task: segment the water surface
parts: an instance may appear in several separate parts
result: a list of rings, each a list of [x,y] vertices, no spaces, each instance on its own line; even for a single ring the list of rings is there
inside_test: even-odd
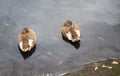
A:
[[[0,75],[3,76],[31,76],[46,75],[48,74],[52,76],[58,76],[63,73],[70,72],[78,69],[83,65],[88,63],[93,62],[104,60],[108,58],[120,58],[120,7],[120,1],[116,0],[84,0],[57,0],[4,0],[0,0],[0,54]],[[31,56],[25,59],[21,53],[18,48],[17,41],[17,37],[21,30],[24,26],[33,29],[37,35],[37,43],[35,51]],[[61,30],[61,28],[63,24],[66,20],[71,20],[73,21],[80,26],[82,38],[81,39],[79,48],[76,49],[74,46],[67,42],[62,39]]]

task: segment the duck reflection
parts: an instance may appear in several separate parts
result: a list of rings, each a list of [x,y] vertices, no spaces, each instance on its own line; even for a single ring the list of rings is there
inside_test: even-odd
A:
[[[66,42],[70,43],[72,45],[77,49],[81,48],[80,47],[80,40],[75,42],[73,42],[70,40],[69,40],[63,36],[63,33],[62,35],[62,39]]]
[[[80,47],[80,27],[76,24],[70,20],[67,20],[63,25],[61,31],[63,40],[70,43],[71,44],[77,49]]]
[[[19,46],[18,47],[21,54],[25,60],[31,56],[33,56],[31,55],[35,52],[36,48],[36,44],[30,51],[24,52],[21,50]]]

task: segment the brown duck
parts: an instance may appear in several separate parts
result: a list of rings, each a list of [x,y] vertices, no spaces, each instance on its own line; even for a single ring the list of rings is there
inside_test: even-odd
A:
[[[21,51],[26,52],[31,50],[36,44],[36,35],[34,31],[25,27],[24,27],[18,37],[18,43],[21,50]]]
[[[80,39],[80,29],[78,25],[69,20],[67,20],[64,24],[62,28],[62,31],[61,31],[64,37],[73,42],[79,41]]]

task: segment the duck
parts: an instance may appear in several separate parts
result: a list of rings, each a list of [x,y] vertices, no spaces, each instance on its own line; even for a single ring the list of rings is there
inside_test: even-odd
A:
[[[62,27],[62,28],[61,32],[63,36],[64,37],[70,41],[75,42],[80,41],[80,27],[76,24],[70,20],[67,20]]]
[[[33,30],[26,27],[24,27],[21,31],[19,35],[18,36],[18,44],[21,51],[24,52],[31,51],[31,49],[35,47],[36,43],[36,35],[34,31]]]

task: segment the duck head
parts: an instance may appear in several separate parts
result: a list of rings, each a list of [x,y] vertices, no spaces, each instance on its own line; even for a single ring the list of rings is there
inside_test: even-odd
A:
[[[24,34],[25,34],[29,32],[29,29],[25,27],[23,28],[21,33]]]
[[[64,26],[68,27],[72,26],[72,21],[68,20],[64,23]]]

